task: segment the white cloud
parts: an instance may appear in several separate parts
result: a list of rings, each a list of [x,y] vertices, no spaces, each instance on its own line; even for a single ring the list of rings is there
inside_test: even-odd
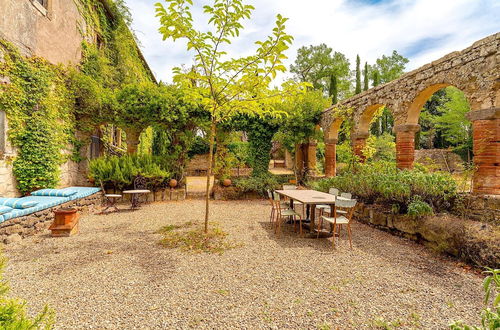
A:
[[[477,40],[500,31],[500,2],[493,0],[388,0],[383,1],[363,0],[253,0],[248,2],[256,7],[251,20],[244,23],[246,27],[241,39],[234,43],[231,55],[236,56],[249,53],[254,47],[254,42],[265,38],[271,32],[277,12],[289,18],[286,31],[295,37],[294,45],[288,52],[288,65],[293,62],[298,48],[305,45],[325,43],[337,51],[344,53],[353,62],[357,53],[362,60],[371,63],[383,54],[390,54],[394,49],[410,58],[409,69],[413,69],[432,61],[453,51],[465,48]],[[159,23],[154,12],[154,3],[161,0],[126,0],[134,17],[133,27],[142,43],[144,55],[159,80],[171,81],[173,67],[183,64],[190,65],[192,54],[187,54],[184,42],[163,41],[158,31]],[[196,7],[194,18],[196,26],[202,28],[207,24],[201,8],[209,0],[195,1]]]

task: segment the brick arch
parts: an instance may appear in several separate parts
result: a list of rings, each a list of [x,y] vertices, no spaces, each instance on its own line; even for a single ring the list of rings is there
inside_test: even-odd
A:
[[[395,80],[368,90],[343,101],[324,112],[323,128],[326,132],[337,118],[331,118],[332,108],[337,107],[353,108],[352,118],[355,124],[353,139],[353,145],[359,147],[363,144],[367,137],[370,122],[377,105],[385,105],[390,109],[394,119],[398,154],[397,161],[399,168],[409,168],[413,167],[414,141],[414,134],[418,129],[418,118],[422,107],[431,95],[438,90],[451,85],[461,90],[467,98],[471,107],[470,118],[473,122],[475,163],[478,168],[474,180],[473,192],[485,194],[500,194],[500,39],[500,32],[476,42],[464,50],[452,53],[408,73]]]

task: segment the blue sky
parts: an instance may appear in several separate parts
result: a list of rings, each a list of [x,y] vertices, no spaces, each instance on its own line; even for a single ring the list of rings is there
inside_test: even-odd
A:
[[[254,47],[254,42],[265,38],[273,28],[276,13],[279,13],[288,18],[287,31],[295,38],[293,46],[287,53],[287,67],[294,61],[297,49],[302,46],[315,45],[325,43],[335,50],[343,53],[354,63],[356,53],[360,55],[362,62],[372,63],[383,54],[389,54],[396,50],[410,59],[408,70],[414,69],[456,50],[460,50],[467,47],[477,40],[500,31],[500,1],[496,0],[305,0],[248,0],[244,2],[256,6],[251,20],[244,21],[245,29],[230,55],[234,56],[251,54]],[[154,14],[154,4],[160,0],[126,0],[134,19],[133,27],[141,43],[143,52],[158,80],[170,82],[172,78],[172,68],[181,64],[190,65],[192,54],[188,53],[183,42],[162,41],[158,31],[159,23]],[[196,27],[206,28],[206,18],[202,13],[202,7],[210,0],[195,0],[194,16]],[[286,79],[287,75],[278,78]]]

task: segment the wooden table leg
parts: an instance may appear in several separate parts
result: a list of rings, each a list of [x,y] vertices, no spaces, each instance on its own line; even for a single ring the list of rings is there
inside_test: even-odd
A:
[[[315,229],[315,211],[316,205],[312,204],[311,204],[309,208],[310,225],[310,232],[313,233]]]

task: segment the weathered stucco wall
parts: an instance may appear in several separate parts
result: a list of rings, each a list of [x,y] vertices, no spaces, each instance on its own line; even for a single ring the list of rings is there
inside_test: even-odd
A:
[[[70,65],[79,63],[81,59],[81,49],[82,37],[78,27],[83,21],[73,0],[49,0],[47,11],[35,0],[0,0],[0,37],[14,44],[24,56],[40,56],[52,63]],[[0,196],[12,197],[19,196],[15,179],[12,173],[12,160],[16,157],[16,152],[7,139],[8,124],[4,113],[0,113]],[[86,185],[85,176],[82,171],[83,165],[69,161],[61,166],[60,183],[61,187],[73,185]],[[0,83],[9,83],[8,77],[0,77]],[[0,61],[4,58],[0,55]]]
[[[0,37],[14,43],[22,52],[24,56],[35,55],[42,57],[55,64],[75,64],[79,62],[81,58],[81,45],[82,37],[78,28],[81,17],[73,0],[50,0],[46,11],[34,0],[2,0],[0,3]]]

